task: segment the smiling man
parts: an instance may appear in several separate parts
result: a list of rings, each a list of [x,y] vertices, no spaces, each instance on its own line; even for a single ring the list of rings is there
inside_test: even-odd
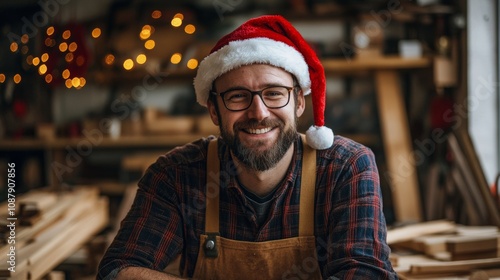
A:
[[[232,32],[220,39],[209,55],[201,62],[194,84],[198,102],[208,108],[212,120],[220,129],[220,137],[211,136],[177,148],[158,159],[147,171],[140,181],[135,200],[118,233],[99,265],[98,279],[178,279],[162,271],[177,258],[181,257],[179,277],[198,279],[397,279],[389,258],[378,173],[373,154],[368,148],[340,136],[334,137],[332,131],[324,126],[323,117],[326,91],[324,70],[317,56],[294,27],[281,16],[262,16],[248,21]],[[306,94],[312,94],[314,125],[302,136],[297,130],[297,121],[304,111]]]

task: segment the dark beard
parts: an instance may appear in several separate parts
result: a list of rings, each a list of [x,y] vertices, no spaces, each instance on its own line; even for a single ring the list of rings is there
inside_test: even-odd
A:
[[[229,147],[233,155],[243,164],[249,168],[258,171],[265,171],[275,167],[285,154],[295,140],[297,134],[296,125],[285,130],[284,129],[284,123],[280,121],[271,121],[267,120],[260,122],[253,120],[235,124],[234,127],[235,134],[243,128],[249,128],[261,126],[278,127],[280,131],[276,144],[267,150],[261,152],[257,152],[251,147],[247,147],[242,144],[240,139],[234,135],[229,135],[226,130],[221,125],[221,134],[223,139]],[[253,147],[260,147],[263,143],[256,142]]]

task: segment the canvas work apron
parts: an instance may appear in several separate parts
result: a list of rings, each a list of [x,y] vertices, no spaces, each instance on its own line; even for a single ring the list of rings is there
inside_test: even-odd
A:
[[[220,237],[219,232],[219,196],[207,197],[207,202],[205,229],[205,234],[200,235],[200,247],[193,279],[259,279],[263,280],[280,279],[322,279],[317,259],[314,232],[314,201],[316,173],[316,151],[304,144],[304,155],[302,167],[302,175],[300,196],[299,233],[298,237],[284,239],[272,241],[258,242],[238,241]],[[220,166],[217,150],[217,140],[209,142],[207,168],[207,174],[219,174]],[[219,176],[207,176],[207,186],[219,186]]]

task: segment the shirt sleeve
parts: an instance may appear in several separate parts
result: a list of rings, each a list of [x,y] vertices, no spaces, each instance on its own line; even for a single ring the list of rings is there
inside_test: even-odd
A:
[[[398,275],[394,271],[389,260],[390,249],[386,241],[387,228],[383,212],[382,199],[378,172],[372,150],[363,147],[342,161],[346,162],[338,172],[332,199],[333,205],[329,217],[328,254],[328,260],[325,279],[397,279]]]
[[[171,179],[173,171],[161,164],[159,160],[149,168],[139,182],[136,196],[130,210],[122,222],[119,231],[103,257],[99,265],[97,279],[114,279],[120,270],[130,266],[143,267],[160,271],[164,269],[170,261],[174,259],[182,249],[183,243],[183,230],[177,195]]]

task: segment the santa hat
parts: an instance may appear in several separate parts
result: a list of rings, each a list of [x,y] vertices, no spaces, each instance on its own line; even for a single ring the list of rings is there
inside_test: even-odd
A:
[[[324,69],[319,59],[314,51],[297,30],[287,20],[280,16],[262,16],[249,20],[233,31],[221,38],[213,48],[208,56],[200,63],[197,74],[194,80],[194,86],[198,102],[203,106],[207,106],[208,97],[214,80],[225,73],[241,66],[260,63],[267,64],[281,68],[295,76],[304,94],[312,93],[314,124],[306,132],[307,144],[316,149],[325,149],[330,147],[333,143],[334,136],[332,130],[324,126],[324,115],[326,96],[326,86]]]

